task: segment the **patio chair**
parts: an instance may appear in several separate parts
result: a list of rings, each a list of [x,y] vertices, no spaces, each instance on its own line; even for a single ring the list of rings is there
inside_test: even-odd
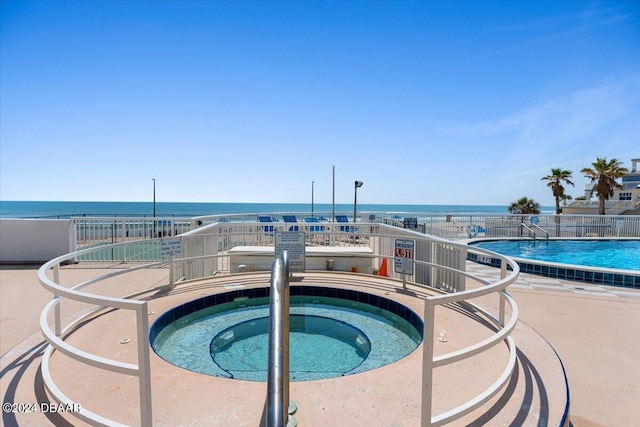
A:
[[[297,219],[295,215],[283,215],[283,220],[284,218],[285,223],[292,223],[297,224]],[[299,226],[295,225],[291,226],[290,226],[288,230],[291,231],[299,231]]]
[[[351,233],[355,232],[355,227],[351,226],[342,226],[342,224],[339,228],[340,233],[341,232],[346,232]],[[339,223],[349,223],[348,217],[345,215],[336,215],[336,221]]]
[[[312,236],[315,243],[318,243],[322,245],[328,244],[328,240],[329,236],[326,232],[325,227],[321,225],[309,225],[308,229]],[[305,217],[304,219],[306,223],[313,224],[319,224],[320,222],[318,218],[314,217]]]
[[[272,223],[273,221],[271,217],[267,216],[259,215],[258,218],[259,222],[264,223]],[[275,226],[272,225],[268,226],[263,226],[263,231],[268,234],[273,234],[274,232],[274,227]]]
[[[323,227],[319,225],[313,225],[309,226],[309,231],[312,232],[319,232],[324,231]],[[306,223],[311,223],[315,224],[319,223],[319,222],[318,218],[312,217],[305,217],[304,219]]]

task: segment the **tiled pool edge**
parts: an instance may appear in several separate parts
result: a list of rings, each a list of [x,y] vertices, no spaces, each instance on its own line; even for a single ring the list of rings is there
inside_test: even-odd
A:
[[[355,290],[307,285],[303,286],[290,286],[290,296],[316,296],[331,297],[365,303],[387,310],[403,318],[416,328],[422,337],[424,325],[421,317],[408,307],[396,301],[365,292]],[[270,288],[266,287],[239,289],[206,296],[176,306],[164,312],[150,327],[149,335],[150,343],[154,341],[160,331],[175,320],[207,307],[232,301],[238,297],[246,297],[253,298],[268,297],[270,293]]]
[[[594,284],[612,286],[640,289],[640,272],[636,274],[627,270],[619,270],[554,263],[540,261],[526,260],[521,258],[511,257],[518,263],[521,272],[525,273],[554,278]],[[500,261],[496,258],[490,258],[486,255],[481,255],[473,253],[467,253],[467,260],[492,267],[500,268]]]

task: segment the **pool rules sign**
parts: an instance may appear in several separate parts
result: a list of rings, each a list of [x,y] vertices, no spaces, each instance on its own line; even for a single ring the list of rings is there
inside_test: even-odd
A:
[[[414,256],[415,246],[415,241],[402,239],[395,239],[394,262],[394,272],[409,275],[413,275]]]
[[[280,257],[283,251],[287,250],[289,262],[289,272],[305,272],[305,257],[306,253],[305,248],[305,233],[300,231],[289,231],[287,232],[276,232],[275,237],[275,257]]]

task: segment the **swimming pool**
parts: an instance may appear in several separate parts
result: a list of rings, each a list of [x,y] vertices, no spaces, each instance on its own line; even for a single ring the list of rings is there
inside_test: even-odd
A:
[[[541,240],[502,240],[477,243],[476,246],[513,257],[547,261],[557,263],[630,270],[640,270],[640,241],[634,240],[551,240],[547,241]]]
[[[408,308],[394,301],[364,292],[311,286],[291,287],[290,308],[290,381],[304,381],[344,376],[378,368],[401,359],[415,350],[422,340],[423,323],[420,317]],[[224,378],[254,381],[266,381],[268,351],[268,287],[234,291],[202,298],[174,308],[163,314],[152,326],[150,336],[152,347],[159,356],[177,366],[193,371]]]
[[[586,282],[620,286],[640,287],[640,240],[591,239],[581,240],[567,240],[554,239],[550,240],[491,240],[471,242],[469,244],[515,258],[521,268],[521,272]],[[494,260],[486,260],[485,257],[469,254],[469,259],[477,262],[494,264]]]

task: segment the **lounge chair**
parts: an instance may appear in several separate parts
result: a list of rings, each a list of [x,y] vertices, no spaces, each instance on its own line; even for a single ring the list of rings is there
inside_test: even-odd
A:
[[[340,232],[346,232],[351,233],[355,232],[355,227],[351,226],[340,226],[339,228]],[[339,223],[349,223],[348,217],[345,215],[336,215],[336,221]]]
[[[329,243],[328,238],[329,240],[329,235],[326,231],[324,226],[320,225],[309,225],[308,229],[311,234],[311,236],[316,244],[324,245]],[[313,224],[319,224],[320,222],[318,218],[314,217],[305,217],[304,219],[306,223]]]
[[[264,223],[271,223],[273,222],[271,217],[269,216],[265,216],[259,215],[258,218],[259,222]],[[274,232],[274,227],[275,226],[272,225],[268,226],[263,226],[263,231],[268,234],[273,234]]]
[[[313,225],[309,226],[309,231],[312,232],[320,232],[325,231],[323,227],[319,225]],[[319,222],[318,218],[312,217],[305,217],[305,219],[304,219],[306,223],[311,223],[315,224],[319,223]]]
[[[292,215],[283,215],[283,220],[284,218],[285,223],[292,223],[297,224],[298,221],[297,220],[296,216]],[[295,225],[291,226],[290,226],[288,230],[291,231],[299,231],[299,226]]]

